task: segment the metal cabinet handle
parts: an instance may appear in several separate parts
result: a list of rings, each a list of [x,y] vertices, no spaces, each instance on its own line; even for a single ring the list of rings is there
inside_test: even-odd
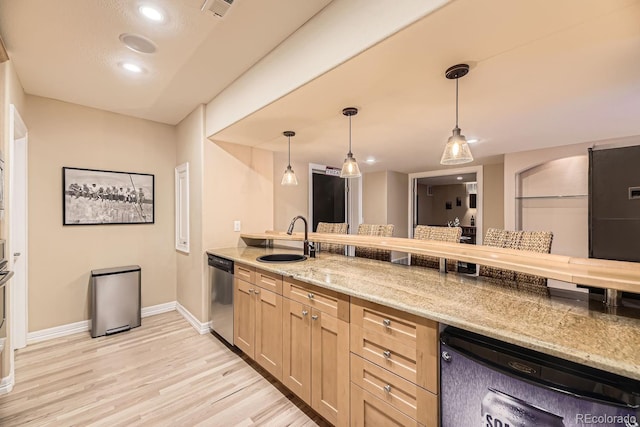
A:
[[[392,389],[392,387],[388,384],[384,386],[384,390],[386,393],[390,393]]]
[[[308,298],[310,299],[314,299],[314,294],[312,293],[308,293]]]
[[[15,257],[18,257],[22,254],[19,252],[17,252],[13,254]]]
[[[386,327],[390,327],[391,323],[392,322],[388,319],[383,319],[382,324]]]
[[[254,292],[256,295],[260,293],[259,289],[255,289]]]
[[[383,355],[385,359],[390,359],[391,355],[390,351],[388,350],[387,350],[383,352]]]
[[[307,310],[303,310],[302,312],[302,316],[306,316],[308,315],[308,311]]]
[[[318,319],[318,315],[312,315],[312,320],[317,320]]]
[[[250,293],[254,293],[254,288],[253,290],[252,288],[247,291]]]

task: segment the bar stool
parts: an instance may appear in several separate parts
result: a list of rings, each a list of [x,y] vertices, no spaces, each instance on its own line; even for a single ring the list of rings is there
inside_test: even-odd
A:
[[[462,227],[439,227],[435,226],[417,225],[414,231],[414,239],[441,241],[446,242],[459,243],[462,233]],[[426,255],[411,254],[411,265],[413,265],[439,269],[439,258]],[[447,270],[452,271],[456,271],[457,261],[453,260],[447,260]]]
[[[554,233],[546,231],[512,231],[490,228],[487,231],[483,244],[487,246],[506,248],[543,253],[550,253]],[[548,295],[547,280],[546,278],[530,274],[481,265],[479,271],[479,275],[490,281],[501,285],[544,295]]]
[[[392,236],[394,228],[394,224],[359,224],[357,235],[388,237]],[[360,257],[385,261],[391,261],[391,251],[373,248],[355,246],[355,256]]]
[[[335,223],[319,222],[316,229],[317,234],[318,233],[347,234],[348,227],[348,223]],[[322,251],[326,251],[332,253],[344,255],[345,253],[345,246],[336,244],[328,243],[321,243],[320,247]]]

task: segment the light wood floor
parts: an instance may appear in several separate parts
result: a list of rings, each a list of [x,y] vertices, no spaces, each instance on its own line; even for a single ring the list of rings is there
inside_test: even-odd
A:
[[[11,393],[0,397],[0,426],[242,426],[257,425],[280,426],[306,426],[327,425],[324,421],[285,388],[265,375],[259,367],[233,352],[211,335],[199,335],[176,311],[142,319],[142,326],[116,335],[92,339],[88,332],[32,345],[16,352],[16,385]]]

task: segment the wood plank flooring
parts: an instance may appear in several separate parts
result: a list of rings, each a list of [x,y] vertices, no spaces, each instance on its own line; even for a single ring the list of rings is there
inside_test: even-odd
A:
[[[11,393],[0,397],[0,426],[251,426],[255,425],[278,426],[326,426],[326,422],[289,391],[270,377],[256,364],[230,350],[210,334],[200,336],[176,311],[142,319],[142,326],[116,335],[92,339],[88,332],[31,345],[16,352],[16,385]]]

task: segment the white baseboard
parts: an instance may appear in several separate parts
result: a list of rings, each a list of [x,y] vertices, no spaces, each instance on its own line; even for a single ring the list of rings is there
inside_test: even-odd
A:
[[[91,321],[89,320],[82,321],[45,329],[27,333],[27,344],[31,344],[83,332],[89,331],[91,327]],[[141,317],[143,318],[171,311],[176,310],[176,301],[170,302],[142,308],[141,313]]]
[[[27,345],[52,339],[66,336],[87,331],[90,330],[91,324],[91,320],[82,321],[45,329],[27,333]]]
[[[179,303],[176,303],[176,309],[192,326],[200,335],[209,333],[209,322],[201,322],[191,313],[183,306]]]
[[[0,395],[6,394],[12,391],[13,388],[15,383],[14,373],[12,371],[9,376],[3,378],[0,382]]]
[[[171,302],[165,303],[147,307],[141,308],[141,317],[143,318],[176,310],[177,301],[173,301]]]

